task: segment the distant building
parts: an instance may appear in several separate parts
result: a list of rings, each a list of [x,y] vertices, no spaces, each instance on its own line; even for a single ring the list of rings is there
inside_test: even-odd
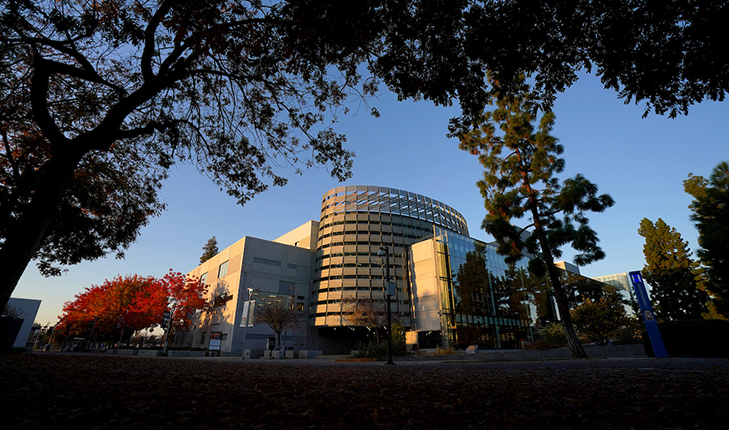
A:
[[[30,335],[31,330],[41,304],[41,300],[18,298],[13,298],[11,297],[8,302],[7,306],[12,309],[17,316],[23,319],[23,323],[12,347],[26,347],[26,344]]]
[[[554,265],[566,272],[573,273],[579,275],[580,275],[580,272],[579,267],[571,263],[563,261],[557,261]]]
[[[422,195],[396,189],[370,186],[343,186],[328,191],[323,195],[319,221],[310,221],[272,241],[245,237],[190,272],[208,283],[213,312],[198,314],[193,329],[176,334],[175,345],[207,348],[211,335],[220,340],[222,354],[242,354],[243,349],[266,349],[272,342],[274,332],[262,323],[245,328],[249,287],[253,289],[253,300],[262,295],[287,296],[302,313],[304,323],[301,328],[288,331],[281,343],[296,349],[312,349],[332,353],[347,352],[370,335],[368,328],[354,325],[347,316],[353,299],[385,301],[384,258],[378,254],[383,247],[388,247],[390,280],[394,285],[391,301],[392,309],[408,332],[409,343],[420,348],[450,347],[463,348],[476,343],[483,348],[519,348],[521,340],[533,340],[539,327],[558,318],[546,278],[530,277],[525,260],[509,267],[494,246],[469,237],[467,223],[460,213],[446,204]]]
[[[621,273],[617,274],[603,276],[592,278],[596,280],[616,288],[621,295],[624,302],[626,302],[625,307],[627,313],[631,316],[635,316],[638,309],[638,305],[635,296],[635,288],[630,278],[627,273]]]

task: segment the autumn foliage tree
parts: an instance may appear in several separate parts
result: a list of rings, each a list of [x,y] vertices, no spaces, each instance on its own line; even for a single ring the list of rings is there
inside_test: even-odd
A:
[[[93,325],[94,331],[99,336],[108,338],[125,329],[135,331],[150,327],[156,323],[154,313],[160,311],[164,305],[163,296],[159,294],[159,285],[154,278],[133,275],[124,277],[119,276],[111,280],[106,280],[100,285],[92,285],[76,296],[75,300],[64,304],[63,313],[60,319],[60,325],[62,329],[73,335],[83,335],[87,333],[89,325]]]
[[[387,325],[387,306],[384,299],[366,298],[353,298],[344,300],[344,305],[347,307],[346,312],[346,319],[354,325],[361,326],[371,330],[375,333],[376,343],[378,347],[380,344],[380,333]],[[400,320],[395,312],[391,312],[391,320],[397,323]]]
[[[93,326],[96,337],[112,341],[118,340],[120,336],[130,336],[133,332],[157,326],[161,322],[163,311],[170,309],[173,316],[173,329],[186,329],[190,323],[190,316],[205,306],[204,296],[207,288],[195,278],[189,278],[178,272],[171,272],[159,280],[153,277],[141,277],[137,275],[119,276],[100,285],[93,285],[77,295],[74,301],[65,302],[58,329],[62,332],[71,335],[79,335],[84,337],[90,332],[89,327]]]
[[[207,286],[199,279],[195,277],[190,277],[178,272],[174,272],[170,269],[169,273],[159,280],[161,289],[165,294],[166,301],[164,308],[170,311],[170,333],[173,334],[177,331],[188,329],[192,322],[192,316],[197,312],[205,308],[207,303],[205,297],[207,290]],[[162,315],[159,312],[160,321]]]

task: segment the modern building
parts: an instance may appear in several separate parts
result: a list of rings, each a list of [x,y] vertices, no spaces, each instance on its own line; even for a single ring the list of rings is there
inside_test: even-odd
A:
[[[618,274],[610,275],[592,278],[605,284],[615,287],[621,296],[625,304],[625,308],[628,315],[635,316],[639,311],[638,304],[635,295],[635,287],[631,279],[628,275],[628,273],[622,273]]]
[[[329,353],[343,353],[355,347],[356,343],[367,339],[369,328],[354,323],[349,315],[353,304],[364,301],[385,303],[389,294],[392,311],[407,331],[408,343],[419,348],[451,347],[458,348],[476,344],[483,348],[519,348],[521,341],[533,340],[539,327],[557,319],[545,277],[531,277],[524,262],[507,265],[494,246],[469,237],[467,223],[460,213],[446,204],[422,195],[397,189],[369,186],[342,186],[326,192],[322,199],[319,221],[310,221],[273,241],[244,237],[189,273],[207,282],[213,311],[199,314],[191,331],[177,334],[176,345],[208,347],[211,336],[219,341],[222,354],[241,354],[244,349],[268,349],[274,341],[274,332],[264,324],[246,323],[265,297],[284,297],[302,313],[302,325],[286,333],[281,343],[288,347],[319,350]],[[390,286],[384,281],[386,270],[390,277]],[[258,303],[248,308],[249,299]]]
[[[199,313],[191,330],[177,334],[174,340],[176,346],[209,348],[211,337],[220,340],[220,351],[224,353],[242,353],[244,345],[249,349],[265,349],[274,335],[266,326],[245,324],[249,316],[245,304],[250,299],[248,290],[252,289],[260,302],[261,295],[292,296],[296,307],[303,313],[308,307],[313,255],[306,235],[316,230],[317,222],[310,222],[286,236],[302,246],[297,246],[249,237],[244,237],[189,273],[205,282],[208,286],[209,301],[213,304],[212,311]],[[301,329],[286,334],[287,344],[308,348],[307,328],[305,324]]]

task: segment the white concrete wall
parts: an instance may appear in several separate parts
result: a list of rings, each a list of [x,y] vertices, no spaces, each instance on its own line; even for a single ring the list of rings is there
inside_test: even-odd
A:
[[[217,296],[225,295],[232,298],[223,305],[213,308],[212,312],[199,314],[193,328],[176,339],[176,346],[190,346],[198,348],[209,348],[210,332],[222,332],[225,338],[221,343],[221,352],[225,353],[242,352],[245,328],[241,326],[245,302],[249,300],[247,288],[254,288],[254,299],[258,292],[281,294],[288,294],[290,285],[304,300],[296,300],[304,305],[301,329],[287,331],[287,345],[297,344],[297,349],[309,343],[306,316],[308,312],[309,286],[314,254],[308,249],[251,237],[244,237],[209,260],[191,271],[191,275],[200,277],[206,274],[206,283],[208,287],[207,299],[211,301]],[[247,349],[265,349],[266,337],[275,337],[275,333],[265,324],[258,324],[253,327],[249,327],[245,335]],[[220,265],[228,262],[227,274],[218,277]]]
[[[41,300],[32,299],[16,298],[11,297],[9,300],[7,305],[14,308],[21,315],[17,315],[24,320],[20,330],[12,347],[25,347],[38,311],[41,304]]]
[[[418,331],[437,331],[441,330],[439,311],[439,297],[438,293],[439,283],[436,264],[435,239],[431,239],[411,245],[410,270],[413,316],[413,328]]]

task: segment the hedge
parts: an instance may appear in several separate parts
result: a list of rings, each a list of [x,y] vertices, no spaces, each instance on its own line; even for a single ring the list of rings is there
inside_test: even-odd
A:
[[[683,320],[681,321],[669,321],[659,322],[658,326],[669,357],[724,358],[729,358],[729,321],[719,320]],[[643,333],[643,340],[648,356],[654,356],[650,341],[646,333]]]

